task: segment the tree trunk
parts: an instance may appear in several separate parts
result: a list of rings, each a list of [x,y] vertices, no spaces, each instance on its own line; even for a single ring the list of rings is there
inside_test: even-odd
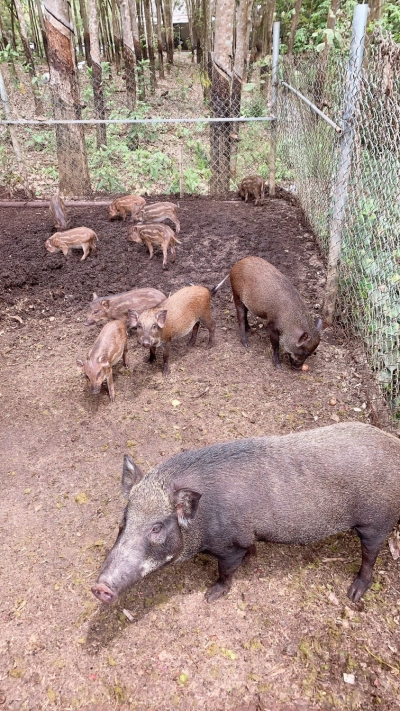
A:
[[[90,41],[89,27],[88,20],[87,12],[85,2],[85,0],[79,0],[80,13],[82,21],[83,29],[84,42],[85,52],[85,56],[86,62],[89,67],[91,66]]]
[[[212,75],[211,96],[210,106],[213,117],[229,117],[230,111],[231,60],[232,56],[234,15],[235,0],[217,0],[216,4],[215,25],[215,36]],[[230,180],[230,123],[230,121],[211,124],[211,168],[212,172],[211,185],[212,194],[225,194],[229,192]]]
[[[128,0],[120,0],[120,7],[122,28],[123,40],[123,54],[124,58],[126,82],[127,100],[127,105],[129,109],[133,109],[136,104],[136,89],[135,66],[135,54],[133,37],[131,25],[131,19]]]
[[[28,69],[30,76],[33,81],[32,85],[35,108],[35,113],[40,115],[43,111],[43,107],[39,92],[36,84],[37,78],[33,56],[30,47],[27,28],[23,12],[21,0],[14,0],[14,1],[19,23],[21,40],[26,60],[26,65]]]
[[[146,28],[147,40],[148,51],[150,66],[150,81],[151,93],[154,94],[155,90],[156,83],[155,62],[154,46],[153,33],[150,0],[143,0],[144,4],[144,11]]]
[[[248,51],[248,41],[249,33],[251,4],[250,0],[240,0],[236,12],[236,45],[235,56],[232,79],[231,96],[231,117],[240,117],[241,99],[241,94],[245,67]],[[232,179],[236,179],[237,154],[239,135],[239,123],[232,124],[231,137],[231,151],[230,172]]]
[[[194,62],[194,30],[193,32],[194,24],[194,16],[195,12],[194,7],[194,0],[185,0],[186,7],[188,19],[189,33],[190,42],[191,44],[192,62]],[[197,56],[197,63],[199,63],[199,60]]]
[[[321,53],[319,58],[318,69],[314,85],[314,100],[316,105],[322,110],[324,105],[323,100],[329,54],[330,47],[327,36],[325,38],[325,48]],[[331,0],[331,5],[328,13],[327,24],[327,30],[333,31],[335,27],[337,13],[340,5],[341,0]]]
[[[84,44],[78,23],[79,23],[79,15],[78,8],[76,0],[71,1],[71,8],[73,16],[77,46],[78,44],[78,56],[83,58],[84,54]],[[39,5],[41,1],[39,0]]]
[[[174,40],[173,29],[172,7],[171,0],[164,0],[165,21],[166,25],[165,29],[166,33],[166,42],[167,64],[167,70],[170,71],[171,65],[173,65]]]
[[[211,8],[209,0],[202,0],[201,9],[202,7],[202,30],[203,50],[202,61],[203,83],[203,94],[205,99],[209,99],[212,76],[212,68],[211,45]]]
[[[131,28],[133,37],[136,66],[138,81],[139,97],[140,102],[145,100],[145,88],[143,67],[142,63],[143,59],[140,37],[137,12],[137,6],[135,0],[130,0],[130,6]]]
[[[121,59],[122,41],[120,27],[118,20],[118,17],[116,0],[112,0],[111,8],[112,18],[113,35],[115,51],[115,56],[116,68],[118,75],[121,70]]]
[[[45,25],[42,8],[40,0],[36,0],[36,4],[38,15],[41,32],[44,50],[45,52],[46,58],[47,60],[47,38],[45,29]]]
[[[99,33],[97,10],[96,0],[88,0],[90,45],[91,51],[92,79],[94,102],[94,111],[96,119],[105,119],[105,110],[102,80],[102,71],[100,54]],[[97,148],[107,144],[106,127],[105,123],[96,125],[97,143]]]
[[[380,20],[382,16],[383,0],[369,0],[369,6],[370,10],[368,20],[370,22],[375,22]]]
[[[31,30],[33,34],[36,50],[40,58],[43,58],[43,54],[39,30],[38,23],[34,10],[33,4],[33,0],[28,0],[28,6],[30,21]]]
[[[107,43],[106,47],[108,48],[109,60],[110,64],[114,63],[115,57],[112,25],[110,19],[110,15],[109,11],[110,3],[105,0],[103,5],[106,30]]]
[[[73,27],[70,20],[69,5],[67,0],[46,0],[45,26],[48,43],[48,53],[50,72],[50,87],[52,95],[54,118],[61,120],[70,119],[75,120],[81,118],[79,88],[75,60]],[[87,160],[83,126],[74,124],[57,125],[56,130],[57,152],[60,192],[65,195],[82,196],[90,194],[91,190]]]
[[[164,70],[163,52],[162,35],[161,7],[161,0],[156,0],[157,22],[157,42],[158,48],[159,70],[159,79],[165,79]]]
[[[302,0],[296,0],[295,6],[295,10],[292,21],[291,26],[288,42],[288,56],[292,55],[295,36],[297,30],[302,4]]]
[[[147,45],[145,37],[144,16],[142,4],[141,0],[137,0],[136,4],[137,12],[138,29],[139,33],[139,38],[142,54],[142,58],[146,61],[148,60]],[[142,71],[144,72],[143,66]]]

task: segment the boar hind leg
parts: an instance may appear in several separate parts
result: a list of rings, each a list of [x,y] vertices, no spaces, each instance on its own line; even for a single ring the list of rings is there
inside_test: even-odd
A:
[[[88,255],[89,253],[90,248],[88,243],[86,243],[82,245],[83,253],[83,255],[80,261],[84,261]]]
[[[188,347],[192,347],[195,345],[199,328],[200,324],[200,322],[198,322],[193,326],[191,337],[188,343]]]
[[[178,235],[180,231],[180,223],[178,219],[176,218],[171,218],[171,220],[174,224],[175,226],[176,234]]]
[[[162,265],[163,269],[167,269],[167,259],[168,257],[167,253],[168,249],[168,245],[164,243],[161,246],[163,254],[163,263]]]
[[[361,527],[354,529],[361,540],[362,557],[362,561],[360,569],[354,581],[347,592],[348,596],[354,603],[358,602],[370,586],[372,582],[373,570],[377,557],[382,546],[387,537],[390,533],[392,526],[382,535],[381,531],[378,532],[370,529],[364,531]]]
[[[234,548],[226,557],[218,557],[218,567],[219,577],[215,584],[209,588],[205,595],[206,601],[210,603],[215,601],[229,592],[232,584],[233,575],[244,559],[248,557],[248,549],[242,548]]]

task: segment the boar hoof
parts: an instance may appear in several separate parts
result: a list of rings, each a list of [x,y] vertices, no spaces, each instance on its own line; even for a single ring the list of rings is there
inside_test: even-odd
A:
[[[231,586],[224,583],[217,582],[212,586],[211,586],[205,594],[205,598],[208,603],[211,603],[226,595],[229,591]]]
[[[370,586],[371,582],[366,583],[366,582],[362,580],[357,576],[352,584],[349,588],[347,594],[349,598],[352,602],[357,603],[361,598]]]

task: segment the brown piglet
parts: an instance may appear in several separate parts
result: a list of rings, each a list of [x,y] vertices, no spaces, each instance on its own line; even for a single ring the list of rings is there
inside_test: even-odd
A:
[[[244,346],[248,347],[246,332],[249,328],[247,317],[248,310],[265,321],[273,350],[273,363],[277,368],[281,367],[279,355],[279,345],[288,353],[292,367],[299,369],[307,358],[314,352],[318,345],[323,324],[321,318],[313,319],[299,293],[287,278],[271,264],[262,258],[250,256],[238,261],[229,272],[234,301],[236,308],[242,342]]]
[[[133,309],[139,313],[156,305],[165,300],[166,296],[159,290],[152,288],[136,288],[129,291],[111,295],[104,297],[99,297],[94,292],[93,300],[90,304],[86,319],[85,326],[90,326],[96,323],[101,323],[113,319],[118,319],[127,324],[129,309]]]
[[[134,195],[128,195],[116,199],[108,206],[109,219],[111,220],[117,217],[121,217],[124,221],[129,212],[133,216],[147,203],[143,197]]]
[[[70,221],[67,216],[67,211],[63,199],[57,194],[50,197],[49,211],[53,219],[54,223],[54,227],[58,230],[67,230],[70,225]]]
[[[180,223],[177,214],[178,207],[174,203],[166,202],[161,202],[145,206],[136,214],[131,216],[131,221],[137,221],[142,224],[145,223],[161,223],[168,219],[174,224],[177,235],[180,231]]]
[[[51,253],[62,251],[65,257],[68,255],[69,249],[83,249],[83,254],[81,261],[85,260],[91,248],[93,252],[96,248],[95,242],[97,239],[97,234],[92,230],[85,227],[79,227],[67,231],[54,233],[50,238],[46,240],[45,245],[46,249]]]
[[[88,381],[92,394],[99,394],[103,381],[107,381],[109,396],[112,403],[115,399],[115,393],[113,379],[112,367],[122,358],[124,366],[127,367],[127,331],[126,326],[121,320],[114,320],[105,324],[97,338],[91,350],[89,351],[85,360],[77,359],[76,363],[85,375]]]
[[[153,258],[153,246],[160,246],[163,253],[163,269],[167,269],[168,247],[171,252],[171,262],[174,263],[176,258],[176,253],[175,244],[182,244],[176,237],[174,232],[169,226],[162,224],[140,224],[131,227],[127,235],[127,239],[138,244],[144,244],[147,248],[151,259]]]
[[[142,312],[141,316],[135,310],[130,310],[128,325],[137,328],[138,343],[144,347],[150,349],[149,362],[154,362],[156,355],[156,348],[163,344],[163,360],[164,364],[163,375],[167,376],[169,372],[169,358],[171,341],[183,337],[191,332],[191,336],[188,345],[194,347],[200,324],[204,325],[209,331],[208,347],[212,346],[214,341],[215,323],[211,316],[210,309],[210,297],[222,286],[223,281],[211,291],[202,286],[189,286],[181,289],[157,306]]]
[[[244,198],[247,204],[249,195],[254,195],[255,201],[255,205],[257,205],[259,201],[263,204],[264,200],[265,183],[263,177],[256,175],[252,175],[244,178],[241,182],[238,187],[239,196],[243,199]]]

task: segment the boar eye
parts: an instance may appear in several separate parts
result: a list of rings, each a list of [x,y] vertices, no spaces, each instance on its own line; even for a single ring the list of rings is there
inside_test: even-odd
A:
[[[102,373],[100,370],[97,374],[97,378],[100,378],[102,374]]]
[[[157,325],[155,324],[152,325],[152,329],[153,331],[157,330]]]
[[[163,526],[163,524],[162,523],[158,523],[154,525],[153,525],[152,529],[152,533],[159,533],[161,530]]]

